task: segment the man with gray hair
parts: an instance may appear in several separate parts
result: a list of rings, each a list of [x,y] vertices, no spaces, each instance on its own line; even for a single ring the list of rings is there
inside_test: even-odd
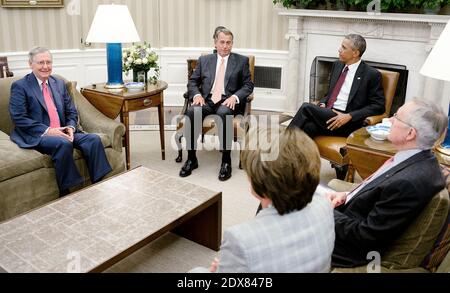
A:
[[[366,117],[381,114],[385,111],[385,99],[382,84],[382,79],[379,71],[367,65],[361,58],[366,49],[366,41],[362,36],[355,34],[348,34],[343,40],[339,49],[339,60],[333,63],[328,93],[317,105],[306,103],[302,105],[288,127],[297,127],[305,131],[309,136],[313,138],[318,135],[337,136],[347,136],[355,130],[363,126],[363,123]]]
[[[197,139],[202,129],[202,121],[209,115],[213,115],[216,119],[219,131],[220,148],[222,152],[222,161],[218,177],[219,181],[227,181],[231,176],[231,154],[233,125],[232,118],[237,114],[243,114],[248,97],[253,91],[254,85],[251,79],[248,57],[232,52],[233,42],[233,35],[231,31],[223,27],[217,27],[214,33],[214,43],[217,53],[201,56],[194,71],[189,79],[187,86],[191,105],[186,112],[186,119],[185,134],[188,157],[179,174],[182,178],[190,175],[194,169],[198,168],[198,162],[196,153],[197,145]]]
[[[98,182],[108,173],[112,170],[108,162],[99,135],[82,133],[77,127],[78,114],[74,104],[67,91],[64,81],[51,75],[52,71],[52,56],[47,48],[35,47],[29,53],[29,65],[32,72],[21,79],[14,82],[11,87],[11,93],[9,109],[11,118],[15,126],[10,137],[21,148],[35,149],[40,152],[51,156],[55,167],[56,177],[61,196],[68,194],[70,188],[81,184],[85,181],[77,169],[73,157],[73,148],[80,149],[86,161],[92,183]]]
[[[398,151],[394,156],[350,193],[342,192],[333,192],[328,195],[335,209],[334,213],[336,238],[333,256],[332,266],[339,267],[351,267],[358,266],[368,263],[367,254],[371,251],[376,251],[382,255],[396,238],[404,232],[425,207],[434,195],[444,188],[444,179],[438,162],[431,151],[436,142],[442,139],[447,128],[448,118],[446,114],[434,104],[418,100],[414,100],[404,104],[391,119],[392,125],[388,138]]]

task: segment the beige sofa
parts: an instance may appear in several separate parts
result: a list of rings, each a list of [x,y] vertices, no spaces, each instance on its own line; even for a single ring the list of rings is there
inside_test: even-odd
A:
[[[19,148],[15,143],[11,141],[9,136],[14,126],[10,118],[9,110],[10,88],[12,83],[21,77],[0,79],[0,221],[10,218],[58,198],[59,193],[52,161],[50,156],[44,155],[34,150],[24,149]],[[114,170],[107,177],[117,174],[125,170],[125,165],[122,152],[122,137],[126,131],[124,125],[108,118],[95,109],[76,89],[76,82],[66,82],[67,88],[74,101],[78,111],[82,129],[86,132],[98,134],[101,138],[109,162]],[[89,185],[89,174],[84,159],[79,151],[75,149],[74,154],[77,167],[86,180],[85,185]]]

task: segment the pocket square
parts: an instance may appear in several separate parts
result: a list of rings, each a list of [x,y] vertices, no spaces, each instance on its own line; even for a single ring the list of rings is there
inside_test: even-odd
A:
[[[358,80],[362,79],[360,78],[362,77],[357,77]]]

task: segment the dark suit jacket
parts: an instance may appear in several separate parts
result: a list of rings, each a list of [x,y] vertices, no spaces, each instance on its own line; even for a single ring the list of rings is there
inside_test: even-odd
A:
[[[444,180],[437,160],[430,151],[426,150],[411,157],[375,179],[356,194],[347,204],[340,206],[334,210],[336,238],[332,265],[353,267],[368,263],[366,256],[369,251],[378,251],[382,256],[386,249],[408,226],[417,217],[434,195],[444,188]]]
[[[361,63],[356,71],[345,112],[350,113],[353,122],[361,121],[370,116],[383,114],[385,110],[385,99],[382,84],[382,80],[380,72],[361,61]],[[333,63],[331,74],[329,89],[327,94],[320,102],[326,104],[334,88],[345,65],[339,61]]]
[[[237,113],[244,113],[247,98],[253,91],[254,86],[251,77],[249,69],[248,57],[234,53],[230,53],[225,74],[224,86],[226,96],[229,97],[235,94],[239,99],[239,104],[237,109]],[[188,90],[189,98],[191,102],[196,94],[201,94],[206,99],[211,92],[215,79],[217,60],[217,54],[208,54],[210,55],[201,56],[198,60],[197,66],[190,78],[188,82]]]
[[[41,89],[36,78],[32,72],[23,78],[13,83],[11,87],[10,108],[9,107],[11,118],[15,127],[9,138],[23,148],[32,148],[38,145],[41,139],[42,134],[46,131],[50,123],[47,109]],[[48,83],[59,117],[62,126],[71,126],[76,128],[78,117],[76,109],[66,89],[65,82],[50,75]]]

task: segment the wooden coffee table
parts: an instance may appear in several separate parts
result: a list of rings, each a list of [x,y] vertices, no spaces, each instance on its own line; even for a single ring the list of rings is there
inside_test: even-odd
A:
[[[94,185],[0,224],[0,271],[13,272],[100,272],[147,244],[170,231],[217,251],[221,241],[221,193],[213,191],[144,167],[139,167],[132,170]]]
[[[352,165],[363,179],[365,179],[377,170],[383,163],[397,152],[396,148],[388,141],[378,141],[371,138],[369,133],[366,130],[366,128],[360,128],[352,133],[347,139],[347,151]],[[450,166],[450,157],[436,151],[435,154],[440,163],[448,167]]]

